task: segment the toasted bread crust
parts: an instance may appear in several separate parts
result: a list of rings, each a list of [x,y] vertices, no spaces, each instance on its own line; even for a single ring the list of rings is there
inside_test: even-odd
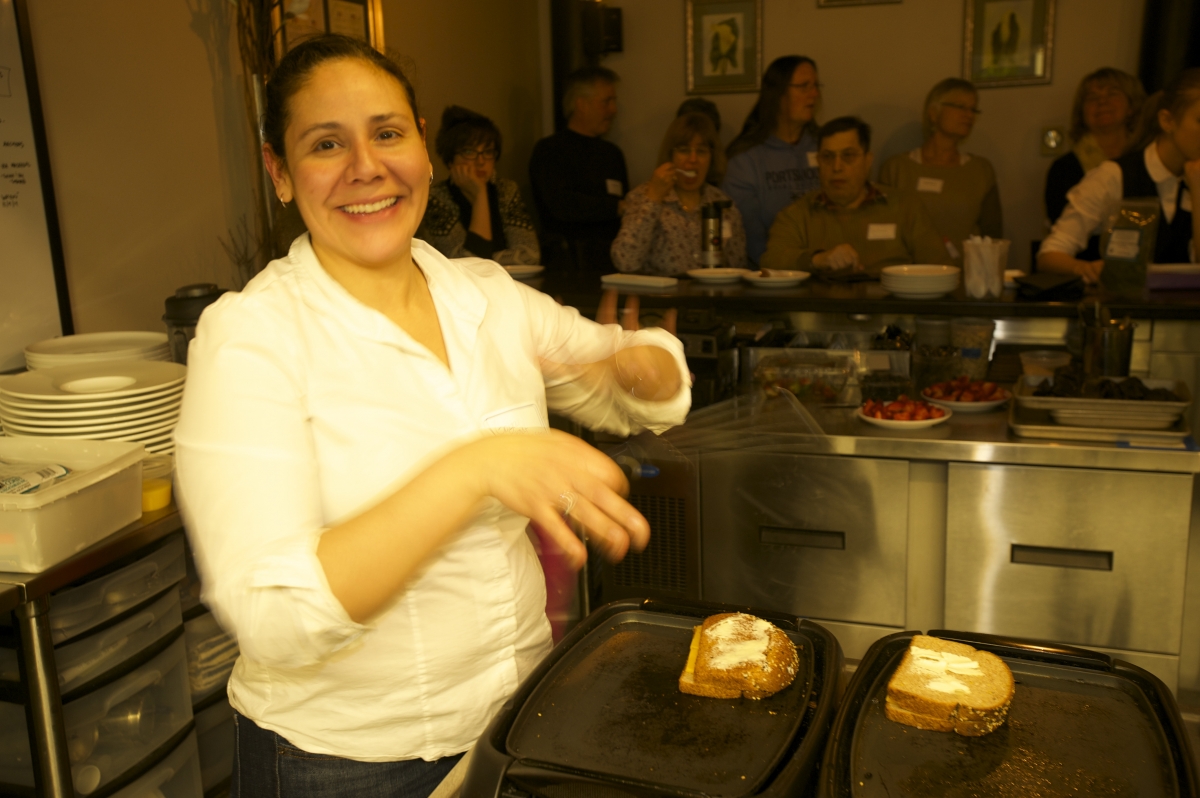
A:
[[[735,698],[740,696],[753,699],[767,697],[785,688],[793,681],[799,662],[795,647],[785,633],[764,621],[742,613],[725,613],[708,617],[701,626],[695,628],[688,663],[679,680],[680,691],[690,694],[718,698]],[[760,639],[765,624],[766,639],[764,651],[743,661],[727,662],[726,648],[732,645],[748,644]]]
[[[981,736],[991,732],[1004,723],[1013,696],[1015,685],[1011,672],[1002,660],[989,652],[978,651],[969,646],[922,635],[917,635],[888,684],[884,715],[893,721],[918,728],[935,731],[952,731],[964,736]],[[913,647],[953,654],[974,660],[979,666],[979,674],[964,677],[973,690],[967,695],[934,691],[928,687],[929,675],[921,674],[914,664]]]

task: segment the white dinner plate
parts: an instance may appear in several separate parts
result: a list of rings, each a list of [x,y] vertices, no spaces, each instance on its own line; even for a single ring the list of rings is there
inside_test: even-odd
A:
[[[171,417],[151,419],[146,424],[120,425],[115,429],[102,430],[85,428],[66,429],[34,427],[16,424],[7,419],[4,421],[5,427],[9,432],[28,436],[69,438],[139,440],[146,437],[164,434],[172,431],[178,420],[178,415]]]
[[[1011,392],[1005,390],[1005,398],[998,400],[975,402],[957,402],[931,398],[922,392],[921,399],[927,402],[955,412],[968,414],[989,412],[1002,406],[1011,399]]]
[[[86,434],[96,432],[135,430],[177,421],[181,412],[177,409],[138,418],[121,418],[101,421],[96,423],[82,423],[78,420],[60,421],[48,421],[40,420],[28,421],[0,414],[4,424],[22,431],[37,432],[53,435],[61,433],[66,434]]]
[[[148,361],[139,360],[53,367],[19,374],[0,381],[0,396],[59,403],[84,402],[142,396],[183,384],[186,374],[186,367],[172,362]]]
[[[168,336],[162,332],[128,331],[106,332],[78,334],[49,339],[29,345],[25,350],[27,354],[50,356],[86,356],[155,351],[168,345]]]
[[[667,288],[677,286],[678,278],[667,276],[630,274],[624,273],[614,273],[601,276],[602,285],[611,286],[642,288]]]
[[[0,400],[0,418],[10,417],[16,420],[37,423],[52,421],[63,421],[76,424],[93,423],[102,423],[108,420],[142,418],[168,411],[177,410],[183,401],[180,395],[175,394],[134,405],[123,405],[116,408],[100,408],[76,411],[55,412],[39,408],[35,410],[14,407]]]
[[[144,408],[170,401],[178,401],[182,396],[184,387],[182,383],[151,392],[134,396],[92,401],[68,402],[60,402],[19,399],[5,394],[0,381],[0,407],[18,410],[23,412],[34,411],[49,413],[57,417],[73,417],[78,414],[87,415],[108,415],[135,408]]]
[[[761,272],[749,271],[743,275],[743,279],[757,287],[782,288],[787,288],[796,286],[811,276],[809,272],[801,271],[777,270],[771,270],[769,276],[763,276]]]
[[[724,284],[735,283],[742,279],[749,271],[745,269],[729,268],[699,268],[686,271],[686,275],[699,282],[707,284]]]
[[[538,265],[507,265],[502,267],[515,279],[523,279],[535,276],[544,270],[544,266]]]
[[[928,428],[943,423],[953,416],[953,410],[946,409],[946,414],[942,418],[930,419],[918,421],[901,421],[875,418],[868,416],[859,408],[856,413],[860,419],[870,424],[889,429],[916,430]]]

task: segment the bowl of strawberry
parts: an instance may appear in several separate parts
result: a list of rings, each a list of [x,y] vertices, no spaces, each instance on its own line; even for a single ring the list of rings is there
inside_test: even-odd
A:
[[[932,405],[922,400],[914,400],[901,394],[895,401],[887,402],[868,400],[857,412],[858,417],[865,422],[881,427],[895,429],[922,429],[942,423],[949,419],[953,414],[952,410]]]
[[[953,380],[934,384],[922,390],[921,394],[924,399],[939,406],[951,409],[956,412],[977,413],[987,412],[998,408],[1011,398],[1011,393],[994,382],[972,380],[966,376],[960,376]]]

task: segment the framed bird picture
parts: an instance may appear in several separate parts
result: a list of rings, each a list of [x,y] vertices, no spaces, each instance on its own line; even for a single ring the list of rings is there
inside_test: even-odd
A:
[[[758,92],[762,65],[762,0],[685,0],[686,62],[687,94]]]
[[[1051,82],[1055,0],[965,0],[963,76],[980,88],[1007,86],[1046,84]]]

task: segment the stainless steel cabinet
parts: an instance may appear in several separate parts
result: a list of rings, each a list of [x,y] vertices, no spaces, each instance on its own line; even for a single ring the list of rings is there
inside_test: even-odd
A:
[[[1133,651],[1179,654],[1192,487],[1191,475],[953,463],[949,467],[947,528],[945,620],[947,627]]]
[[[909,463],[905,461],[751,452],[704,453],[701,458],[701,529],[703,598],[793,612],[804,617],[892,627],[905,625]]]

